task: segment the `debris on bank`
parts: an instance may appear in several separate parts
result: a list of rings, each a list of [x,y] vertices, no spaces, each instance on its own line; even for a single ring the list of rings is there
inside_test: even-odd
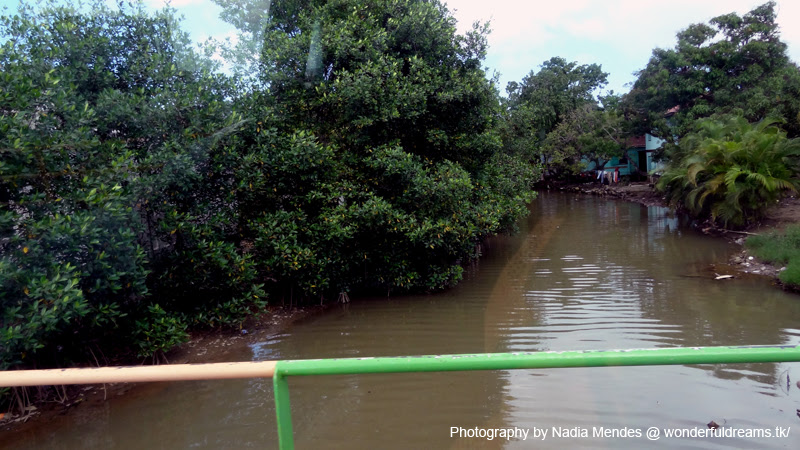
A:
[[[596,183],[585,183],[569,184],[554,182],[546,182],[544,185],[545,189],[579,193],[597,196],[616,198],[622,200],[630,201],[642,204],[646,206],[667,206],[665,198],[662,194],[656,191],[652,183],[644,182],[635,182],[611,184],[611,185]]]
[[[777,278],[781,271],[785,270],[785,267],[776,266],[759,260],[753,256],[745,249],[731,257],[730,263],[738,268],[741,272],[772,277]],[[740,238],[734,241],[734,242],[740,245],[744,245],[744,238]]]

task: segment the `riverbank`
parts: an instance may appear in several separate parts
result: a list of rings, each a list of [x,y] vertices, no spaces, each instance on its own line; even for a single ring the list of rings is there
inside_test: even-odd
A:
[[[722,266],[712,266],[732,252],[730,244],[692,231],[660,209],[575,194],[543,192],[530,208],[533,214],[519,223],[520,234],[495,238],[484,246],[481,260],[458,287],[440,294],[360,298],[291,324],[288,329],[255,341],[247,340],[259,331],[246,326],[247,333],[233,332],[231,346],[219,332],[208,340],[225,359],[292,359],[391,356],[509,351],[524,352],[686,346],[745,345],[786,342],[800,316],[800,301],[758,279],[708,281]],[[798,417],[785,404],[796,400],[782,395],[776,378],[785,371],[772,365],[721,368],[707,365],[632,369],[609,378],[590,369],[554,371],[553,376],[530,377],[487,371],[450,375],[335,377],[306,378],[290,381],[297,448],[349,442],[358,435],[360,447],[379,447],[390,440],[417,447],[447,447],[446,431],[454,422],[495,428],[510,423],[537,423],[549,426],[590,422],[598,426],[649,426],[648,422],[706,425],[709,421],[785,427]],[[37,448],[83,449],[122,446],[185,448],[196,446],[271,447],[277,440],[269,379],[225,382],[156,383],[140,386],[92,409],[81,403],[65,414],[26,430],[26,436],[9,435],[0,437],[11,449],[26,450]],[[684,398],[673,394],[688,391],[689,397],[703,399],[688,411]],[[630,245],[619,245],[621,235],[628,237]],[[199,345],[189,350],[196,355],[204,351]],[[563,402],[582,405],[579,412]],[[776,395],[764,395],[765,390],[774,388]]]
[[[239,330],[212,330],[193,334],[191,341],[166,354],[170,364],[232,361],[231,348],[265,340],[270,336],[284,331],[294,323],[316,314],[325,307],[311,307],[296,309],[278,308],[271,309],[261,317],[249,321]],[[150,389],[146,385],[126,384],[70,387],[62,402],[35,403],[37,408],[29,411],[27,417],[8,417],[0,423],[0,432],[12,429],[35,428],[34,422],[41,424],[56,416],[62,415],[79,408],[97,407],[109,399],[128,394],[135,396]],[[604,186],[597,184],[571,185],[558,186],[558,190],[624,200],[651,206],[665,206],[664,198],[647,183],[632,183],[626,185]],[[762,263],[743,250],[732,257],[730,264],[721,264],[709,271],[723,275],[738,271],[740,276],[769,276],[776,280],[781,268]],[[796,199],[785,199],[769,212],[768,217],[758,228],[747,232],[756,232],[800,221],[800,201]],[[104,360],[97,364],[108,365],[140,364],[142,360]],[[744,235],[732,234],[726,236],[739,244],[744,244]]]
[[[763,219],[757,223],[752,224],[744,230],[740,231],[723,230],[710,224],[704,224],[699,227],[700,231],[707,235],[723,237],[741,246],[741,251],[732,256],[728,262],[728,266],[736,270],[745,276],[758,275],[772,278],[774,283],[784,289],[794,292],[798,292],[798,288],[781,282],[778,277],[780,273],[785,267],[771,264],[760,260],[743,246],[748,235],[757,235],[784,230],[789,225],[800,223],[800,198],[792,196],[784,198],[768,209]],[[612,198],[638,203],[647,206],[657,206],[668,207],[666,199],[661,193],[656,191],[652,183],[644,182],[631,182],[612,185],[604,185],[597,183],[565,184],[553,183],[547,184],[548,189]]]
[[[193,332],[189,341],[168,352],[165,356],[168,363],[175,364],[208,363],[236,361],[231,355],[231,348],[262,341],[272,335],[283,332],[295,323],[325,310],[326,306],[289,307],[272,307],[259,317],[248,319],[240,329],[206,330]],[[14,414],[4,411],[0,417],[0,433],[14,431],[21,434],[59,416],[80,408],[96,408],[113,398],[146,390],[153,383],[113,383],[101,385],[87,385],[65,386],[60,399],[38,400],[30,398],[31,404],[27,406],[24,414]],[[99,360],[98,365],[121,366],[126,365],[138,365],[150,362],[128,357]]]
[[[229,345],[217,344],[232,359],[310,359],[497,352],[521,352],[766,344],[790,341],[800,314],[800,301],[759,278],[713,281],[713,272],[726,269],[717,264],[735,250],[727,242],[697,233],[659,208],[640,208],[638,204],[568,193],[543,192],[530,208],[533,214],[519,223],[520,234],[495,238],[483,247],[483,256],[458,287],[442,293],[354,299],[349,305],[335,305],[261,341],[245,344],[253,329]],[[607,427],[645,427],[655,423],[749,423],[753,426],[787,426],[798,419],[792,406],[800,392],[780,390],[786,383],[784,366],[766,365],[726,366],[704,365],[629,369],[608,378],[604,369],[554,370],[552,375],[533,377],[524,372],[479,371],[460,374],[392,375],[299,378],[290,381],[297,448],[341,443],[374,448],[394,441],[408,446],[431,448],[452,446],[446,432],[454,422],[490,428],[516,423],[535,423],[548,427],[587,423]],[[270,448],[278,442],[270,381],[262,380],[146,384],[94,408],[77,407],[52,421],[44,421],[8,447],[23,450],[42,448],[80,449],[119,446],[184,448],[210,446]],[[9,434],[0,438],[4,443],[18,437]],[[620,236],[627,237],[628,245],[620,245]],[[701,399],[688,405],[686,398]]]
[[[654,187],[651,183],[643,182],[620,183],[612,185],[607,185],[596,183],[565,184],[561,183],[552,182],[546,184],[547,189],[579,193],[590,195],[613,198],[639,203],[648,206],[667,206],[666,201],[663,195],[655,191]]]

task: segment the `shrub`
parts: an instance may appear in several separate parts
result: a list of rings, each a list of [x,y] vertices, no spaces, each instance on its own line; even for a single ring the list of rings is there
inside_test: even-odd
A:
[[[141,320],[136,322],[135,331],[139,349],[138,355],[141,357],[153,356],[155,362],[156,356],[164,357],[164,352],[188,340],[187,325],[181,317],[169,314],[157,304],[148,306],[148,313]]]
[[[191,252],[203,241],[223,248],[227,253],[211,263],[207,271],[184,270],[186,284],[194,284],[223,261],[248,266],[242,254],[232,255],[228,243],[234,231],[218,213],[230,210],[230,177],[225,178],[224,149],[217,143],[240,122],[231,112],[226,80],[209,72],[214,65],[194,53],[170,10],[147,14],[142,3],[112,9],[100,0],[83,9],[48,1],[35,6],[21,3],[17,15],[0,17],[0,265],[0,366],[65,364],[86,358],[95,347],[136,348],[142,335],[136,326],[158,318],[152,314],[153,293],[162,291],[171,280],[161,280],[155,275],[179,271],[175,266],[190,266]],[[189,308],[172,298],[159,298],[166,309],[190,316],[200,310],[223,310],[236,319],[251,306],[241,299],[251,299],[255,283],[225,284],[213,299],[199,297]],[[159,342],[179,342],[186,335],[177,324],[159,328]],[[196,239],[190,230],[205,225],[206,234]],[[140,351],[158,350],[151,342]]]
[[[739,116],[719,119],[707,119],[698,123],[696,132],[689,135],[680,143],[658,185],[658,189],[666,192],[672,204],[684,208],[696,217],[707,218],[725,225],[742,226],[760,218],[766,208],[787,192],[796,192],[798,187],[797,166],[800,153],[800,141],[786,139],[785,134],[771,121],[767,120],[751,125]]]

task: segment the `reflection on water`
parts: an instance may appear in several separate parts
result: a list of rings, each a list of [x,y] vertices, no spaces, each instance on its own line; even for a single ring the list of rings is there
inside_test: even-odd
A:
[[[564,216],[544,247],[521,247],[518,261],[531,267],[525,286],[524,301],[516,305],[515,322],[504,331],[502,351],[634,348],[782,343],[800,343],[795,327],[800,311],[796,298],[783,293],[758,280],[714,281],[714,262],[725,261],[732,249],[722,241],[709,240],[684,229],[661,208],[644,208],[630,203],[610,202],[584,197],[551,196],[541,200],[548,216]],[[507,371],[504,389],[507,423],[519,426],[633,428],[703,426],[712,420],[738,428],[797,425],[796,407],[800,405],[800,395],[785,388],[790,365],[747,364],[743,365],[574,369],[554,371]],[[726,439],[658,442],[665,447],[784,447],[800,441],[800,434],[793,439],[776,441]],[[569,447],[641,447],[644,441],[635,439],[610,440],[590,438],[570,440]],[[542,447],[563,447],[567,442],[552,439]],[[518,320],[530,311],[527,322]]]
[[[664,209],[587,197],[544,193],[531,206],[532,214],[516,236],[492,239],[483,246],[484,256],[459,287],[441,294],[359,300],[300,323],[287,332],[235,348],[237,360],[406,355],[453,353],[770,344],[800,344],[800,299],[770,286],[768,281],[755,278],[715,281],[714,274],[726,270],[722,263],[734,249],[724,242],[698,235]],[[535,444],[545,448],[640,448],[644,446],[715,448],[795,448],[800,441],[800,424],[794,410],[800,408],[800,394],[793,382],[800,377],[799,364],[744,364],[719,366],[710,365],[292,378],[290,384],[297,448],[529,448],[532,442],[450,438],[450,427],[589,428],[589,438],[549,439]],[[59,420],[23,434],[3,436],[9,448],[203,448],[275,447],[277,441],[270,379],[162,384],[140,388],[99,408],[78,408]],[[591,428],[704,427],[710,420],[734,428],[796,427],[788,439],[708,439],[591,438]]]

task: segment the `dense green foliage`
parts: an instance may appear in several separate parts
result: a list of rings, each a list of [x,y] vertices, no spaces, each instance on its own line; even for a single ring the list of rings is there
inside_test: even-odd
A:
[[[596,104],[593,92],[606,85],[608,73],[603,72],[599,64],[579,65],[575,62],[569,62],[559,57],[554,57],[542,64],[538,72],[532,72],[519,83],[512,82],[507,86],[508,100],[511,109],[521,109],[526,108],[532,113],[534,129],[544,136],[556,127],[568,113],[586,104]]]
[[[783,232],[749,237],[746,241],[745,245],[749,249],[760,259],[776,264],[781,264],[785,265],[785,269],[780,272],[779,277],[781,281],[796,287],[800,286],[800,226],[794,225],[789,227]]]
[[[575,174],[586,169],[581,160],[593,161],[598,168],[602,167],[615,156],[621,156],[626,148],[628,132],[624,118],[615,107],[618,96],[604,97],[603,108],[587,103],[569,112],[563,119],[545,138],[540,147],[541,153],[545,158],[551,171],[567,174]]]
[[[667,192],[672,203],[685,208],[696,217],[710,217],[712,221],[718,221],[725,225],[740,226],[757,219],[766,208],[786,192],[796,192],[800,181],[797,176],[798,164],[800,156],[800,141],[796,139],[786,139],[786,134],[775,126],[774,122],[766,121],[753,125],[740,117],[728,117],[721,119],[705,119],[698,123],[696,132],[686,135],[670,158],[670,165],[659,182],[658,188]]]
[[[503,150],[498,130],[499,96],[480,66],[486,50],[486,28],[478,26],[465,36],[456,35],[454,19],[439,1],[279,1],[270,9],[261,58],[242,58],[240,67],[261,67],[252,85],[216,74],[210,59],[195,52],[169,10],[149,15],[141,5],[110,8],[98,0],[89,11],[49,4],[39,9],[23,5],[15,16],[0,18],[0,205],[0,367],[68,364],[98,351],[132,349],[142,357],[160,353],[185,340],[190,327],[236,324],[262,309],[268,300],[332,300],[351,291],[435,290],[459,281],[464,263],[476,256],[479,240],[510,228],[526,211],[539,168]],[[244,15],[227,12],[248,33],[256,33]]]
[[[462,263],[476,256],[476,244],[485,237],[509,228],[524,212],[537,174],[532,166],[502,152],[494,124],[500,108],[496,91],[480,67],[486,45],[484,29],[477,27],[465,36],[455,34],[455,21],[441,3],[416,1],[349,1],[285,2],[282,9],[274,9],[266,31],[263,56],[265,93],[248,98],[248,107],[261,118],[237,143],[242,172],[248,174],[247,188],[239,200],[244,211],[243,234],[251,242],[260,267],[284,295],[326,295],[361,288],[388,290],[440,289],[461,279]]]
[[[707,24],[694,24],[677,34],[678,43],[674,49],[655,49],[647,67],[641,71],[630,93],[623,99],[623,107],[635,130],[651,133],[667,142],[661,154],[668,160],[668,167],[657,187],[667,192],[672,204],[683,208],[698,218],[708,218],[725,226],[742,226],[758,219],[766,208],[784,193],[796,191],[798,185],[796,160],[798,144],[792,139],[800,135],[800,69],[786,57],[786,44],[779,39],[774,2],[767,2],[741,17],[734,13],[716,17]]]
[[[718,114],[736,114],[753,123],[768,118],[785,120],[783,127],[791,138],[800,135],[800,71],[797,66],[787,58],[785,42],[780,41],[774,2],[768,2],[742,16],[732,13],[716,17],[707,24],[694,24],[677,34],[678,43],[674,49],[655,49],[647,66],[638,74],[638,78],[625,101],[627,114],[634,119],[640,132],[646,132],[672,143],[693,130],[696,120]],[[668,118],[664,115],[670,110],[676,112]]]
[[[548,174],[556,176],[579,171],[581,157],[587,155],[598,158],[621,153],[621,118],[616,111],[617,98],[611,93],[608,104],[601,105],[595,97],[596,91],[607,84],[607,75],[598,64],[580,65],[555,56],[542,64],[538,72],[533,71],[519,83],[511,82],[507,87],[508,98],[505,102],[504,120],[501,128],[504,147],[507,152],[535,161],[542,161]]]
[[[86,358],[87,352],[111,345],[134,345],[146,356],[186,337],[185,327],[192,322],[212,323],[206,312],[221,310],[241,315],[256,303],[248,300],[262,292],[256,284],[230,282],[215,287],[184,289],[185,298],[165,295],[177,287],[180,273],[193,273],[187,284],[197,284],[200,276],[223,278],[230,262],[245,261],[213,227],[228,227],[227,189],[211,175],[225,171],[213,164],[220,139],[236,120],[225,97],[231,94],[223,79],[210,73],[211,65],[194,54],[169,11],[149,15],[140,7],[112,10],[95,3],[90,14],[68,7],[48,7],[37,11],[24,5],[14,17],[3,17],[0,28],[7,39],[0,50],[0,149],[3,155],[0,165],[0,311],[0,365],[57,363]],[[174,327],[163,328],[165,314]]]

